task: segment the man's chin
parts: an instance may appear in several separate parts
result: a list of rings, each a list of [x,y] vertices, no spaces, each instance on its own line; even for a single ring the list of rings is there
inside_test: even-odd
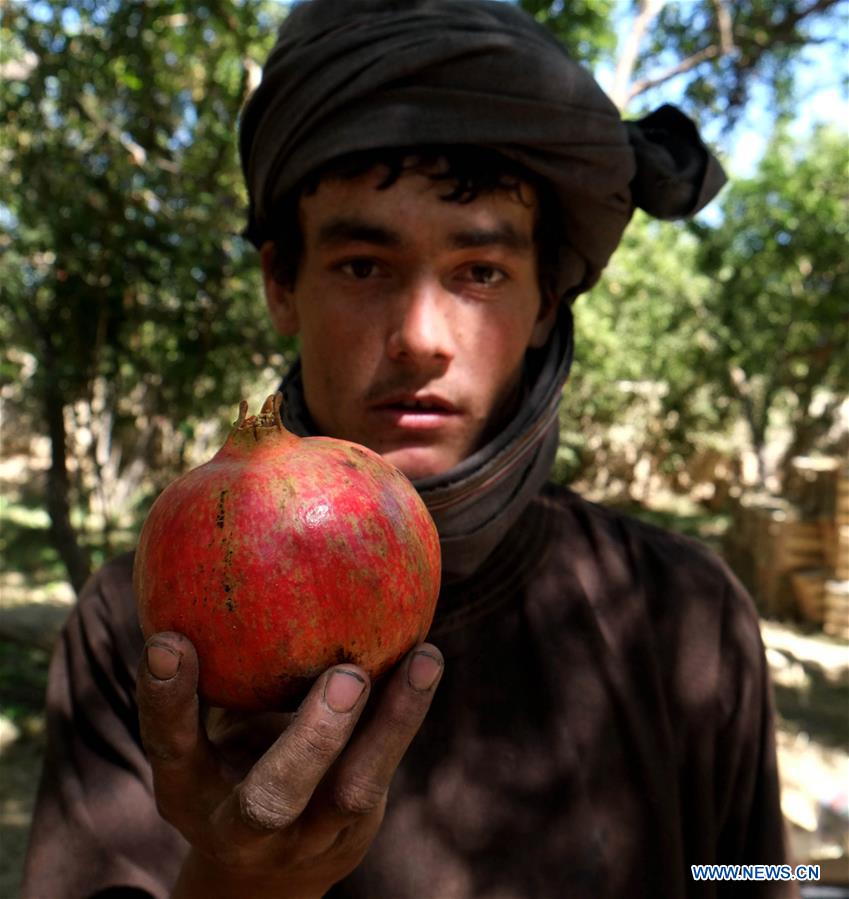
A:
[[[437,447],[405,447],[385,451],[380,453],[384,459],[397,467],[411,480],[420,480],[443,474],[456,466],[461,461],[454,452]]]

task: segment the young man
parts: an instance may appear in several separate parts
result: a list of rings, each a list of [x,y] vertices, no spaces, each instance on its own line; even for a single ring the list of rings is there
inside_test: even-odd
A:
[[[694,884],[690,864],[784,862],[769,682],[753,604],[722,564],[699,545],[604,510],[546,482],[557,445],[557,401],[571,361],[571,299],[596,281],[636,203],[663,217],[686,216],[708,199],[722,181],[690,122],[668,108],[626,129],[602,91],[545,33],[509,4],[436,0],[409,3],[317,0],[291,13],[242,121],[242,153],[251,200],[249,236],[260,250],[270,317],[281,334],[300,334],[302,356],[282,384],[289,428],[356,440],[375,449],[412,478],[438,524],[443,550],[443,586],[431,638],[378,685],[349,663],[320,676],[296,716],[241,717],[197,704],[195,650],[180,634],[159,634],[143,645],[135,618],[128,557],[107,565],[86,589],[56,651],[48,696],[49,747],[25,877],[24,897],[149,896],[443,899],[450,897],[666,897],[738,895],[733,884]],[[747,884],[746,896],[793,896],[782,884]]]

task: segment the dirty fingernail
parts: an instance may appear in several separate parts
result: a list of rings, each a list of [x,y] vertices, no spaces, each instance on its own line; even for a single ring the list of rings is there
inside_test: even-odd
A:
[[[181,655],[171,648],[158,644],[151,644],[146,647],[146,658],[148,669],[153,676],[160,680],[169,680],[177,674],[181,663]]]
[[[326,684],[324,697],[327,704],[334,712],[347,712],[353,709],[365,689],[365,680],[355,672],[341,669],[333,672]]]
[[[442,669],[442,664],[436,656],[424,651],[418,651],[413,655],[408,668],[408,681],[414,689],[421,692],[429,690],[435,683]]]

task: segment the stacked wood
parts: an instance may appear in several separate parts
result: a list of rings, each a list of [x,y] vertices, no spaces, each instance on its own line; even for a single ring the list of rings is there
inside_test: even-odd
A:
[[[829,635],[845,640],[849,640],[849,580],[835,580],[826,582],[825,593],[825,601],[823,630]]]
[[[846,466],[836,457],[798,457],[793,459],[785,483],[785,497],[795,505],[804,519],[818,522],[826,568],[835,570],[837,562],[837,498],[842,484],[849,485],[846,479]]]
[[[757,494],[744,494],[738,501],[732,512],[732,522],[726,534],[724,550],[725,555],[737,575],[756,597],[770,606],[774,605],[771,596],[765,598],[762,594],[758,566],[759,561],[762,566],[764,560],[759,558],[759,554],[753,551],[753,547],[762,545],[771,520],[784,512],[780,501],[773,497]]]
[[[844,462],[841,466],[837,478],[835,502],[835,523],[833,544],[834,550],[834,580],[827,582],[825,591],[824,632],[849,641],[849,462]]]
[[[840,586],[849,584],[849,462],[835,458],[816,459],[801,457],[794,460],[786,485],[786,495],[781,497],[751,493],[740,498],[725,542],[729,562],[753,594],[766,614],[782,617],[798,616],[822,626],[833,635],[849,638],[849,587]]]
[[[844,462],[840,470],[836,485],[834,521],[835,525],[832,545],[834,554],[833,568],[835,573],[835,579],[839,581],[849,581],[849,462]]]
[[[783,496],[798,508],[803,517],[810,519],[833,519],[838,478],[841,465],[837,457],[797,457],[792,460],[784,485]]]
[[[800,569],[821,569],[825,564],[819,523],[802,520],[798,508],[784,499],[753,494],[742,497],[735,513],[726,549],[730,564],[759,601],[767,614],[781,616],[793,614],[796,604],[789,574]]]
[[[828,568],[815,568],[795,571],[791,575],[791,582],[798,609],[803,619],[820,625],[824,624],[825,616],[826,583],[829,576]]]
[[[757,579],[757,589],[766,602],[769,611],[780,616],[792,614],[796,605],[789,576],[792,572],[804,569],[817,568],[825,564],[819,528],[816,523],[799,520],[799,511],[791,507],[786,512],[774,513],[766,519],[763,534],[755,546]]]
[[[836,520],[832,519],[821,519],[819,522],[826,566],[832,570],[836,571],[838,564],[839,551],[838,550],[838,528]]]

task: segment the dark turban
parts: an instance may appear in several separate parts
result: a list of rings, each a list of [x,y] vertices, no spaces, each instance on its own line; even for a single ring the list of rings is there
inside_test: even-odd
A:
[[[273,213],[282,198],[319,166],[347,153],[382,148],[460,145],[490,148],[526,167],[552,185],[563,215],[559,286],[564,296],[573,296],[593,285],[618,243],[636,204],[657,217],[673,219],[692,215],[711,199],[725,180],[721,168],[702,143],[691,120],[669,105],[638,122],[623,123],[615,106],[588,73],[567,55],[555,38],[511,3],[487,0],[314,0],[296,6],[286,19],[264,69],[261,84],[246,105],[241,122],[240,151],[250,198],[249,222],[245,234],[257,247],[274,235]]]

